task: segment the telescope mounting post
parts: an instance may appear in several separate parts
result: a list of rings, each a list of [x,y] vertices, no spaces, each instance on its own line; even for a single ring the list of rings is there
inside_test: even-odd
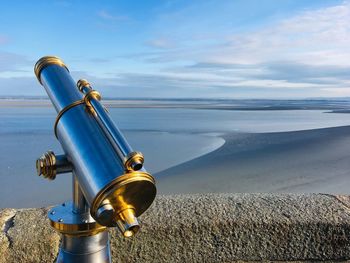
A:
[[[57,156],[50,150],[37,161],[37,166],[41,167],[38,172],[43,172],[43,177],[50,178],[50,175],[45,174],[46,171],[57,174],[69,172],[68,171],[72,172],[72,200],[52,208],[48,213],[51,226],[61,233],[62,238],[59,252],[56,263],[67,262],[107,263],[111,262],[109,239],[109,235],[106,227],[100,225],[91,217],[89,206],[83,194],[73,170],[67,170],[71,165],[64,156]],[[67,168],[63,170],[58,170],[53,160],[61,160],[60,165]],[[40,163],[50,163],[54,165],[48,166],[40,166]]]

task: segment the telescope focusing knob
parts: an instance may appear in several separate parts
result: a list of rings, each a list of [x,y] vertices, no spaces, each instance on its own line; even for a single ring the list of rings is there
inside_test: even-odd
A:
[[[48,179],[50,180],[54,180],[55,179],[57,174],[71,172],[72,168],[71,164],[67,159],[65,155],[56,155],[53,151],[49,151],[45,153],[42,156],[36,160],[36,167],[38,175]]]
[[[99,221],[102,225],[109,226],[109,222],[113,221],[115,211],[112,205],[108,203],[103,205],[99,208],[98,209],[96,215],[97,216]]]
[[[39,176],[41,175],[45,178],[49,179],[50,180],[54,180],[56,176],[56,157],[53,151],[49,151],[45,153],[40,157],[40,158],[36,160],[36,166],[37,172]]]

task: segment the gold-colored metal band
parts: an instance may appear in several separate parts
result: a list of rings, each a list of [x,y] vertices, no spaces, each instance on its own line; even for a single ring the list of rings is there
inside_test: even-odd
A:
[[[91,90],[87,92],[83,99],[86,105],[92,114],[96,114],[94,107],[92,106],[90,101],[91,99],[95,99],[99,101],[101,100],[101,96],[99,92],[95,90]]]
[[[101,99],[101,96],[99,92],[95,90],[91,90],[86,94],[82,100],[79,100],[72,103],[67,106],[60,111],[57,116],[56,119],[54,126],[54,132],[57,139],[57,126],[60,119],[66,111],[78,105],[84,104],[90,108],[91,109],[90,99],[93,98],[99,100]]]
[[[99,225],[97,222],[72,225],[69,225],[62,223],[57,222],[50,220],[50,225],[57,231],[62,234],[64,234],[70,236],[78,236],[76,237],[83,236],[88,236],[95,235],[106,230],[106,227]]]
[[[101,100],[101,96],[99,92],[95,90],[91,90],[84,96],[84,100],[87,105],[90,105],[90,101],[92,98],[97,100],[99,101]]]
[[[55,121],[54,128],[54,133],[56,137],[57,138],[58,138],[57,135],[57,126],[60,119],[63,115],[65,112],[74,107],[78,105],[85,104],[85,103],[84,99],[80,100],[79,100],[72,103],[67,106],[60,111],[57,116]]]
[[[36,62],[34,69],[35,74],[37,78],[41,85],[42,85],[41,79],[40,76],[42,70],[46,67],[50,65],[58,65],[65,68],[68,72],[69,72],[68,68],[60,58],[55,56],[44,56]]]
[[[99,224],[95,221],[90,220],[86,218],[83,218],[73,212],[72,209],[73,207],[72,202],[67,202],[60,205],[56,206],[50,209],[48,216],[50,221],[50,225],[57,231],[62,234],[73,236],[91,236],[106,230],[106,227]]]

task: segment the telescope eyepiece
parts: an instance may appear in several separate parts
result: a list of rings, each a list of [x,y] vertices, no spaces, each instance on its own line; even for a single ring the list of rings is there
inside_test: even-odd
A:
[[[115,211],[112,205],[107,203],[100,207],[97,211],[96,215],[100,224],[106,226],[110,227],[117,226],[125,238],[126,237],[130,237],[136,234],[140,228],[134,209],[130,208],[126,208],[117,215],[115,215]]]
[[[128,208],[119,213],[119,220],[117,221],[117,225],[119,229],[122,233],[124,237],[130,237],[134,235],[138,232],[140,227],[137,219],[135,215],[135,213],[134,209]]]

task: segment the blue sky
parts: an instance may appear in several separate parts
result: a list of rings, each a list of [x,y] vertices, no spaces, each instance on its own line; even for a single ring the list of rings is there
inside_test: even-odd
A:
[[[68,1],[64,0],[48,1],[13,1],[0,1],[0,96],[45,96],[44,90],[37,82],[33,73],[33,65],[43,55],[58,55],[65,61],[75,79],[86,78],[106,97],[201,98],[290,98],[350,96],[350,1],[310,0],[282,0],[181,1]]]

